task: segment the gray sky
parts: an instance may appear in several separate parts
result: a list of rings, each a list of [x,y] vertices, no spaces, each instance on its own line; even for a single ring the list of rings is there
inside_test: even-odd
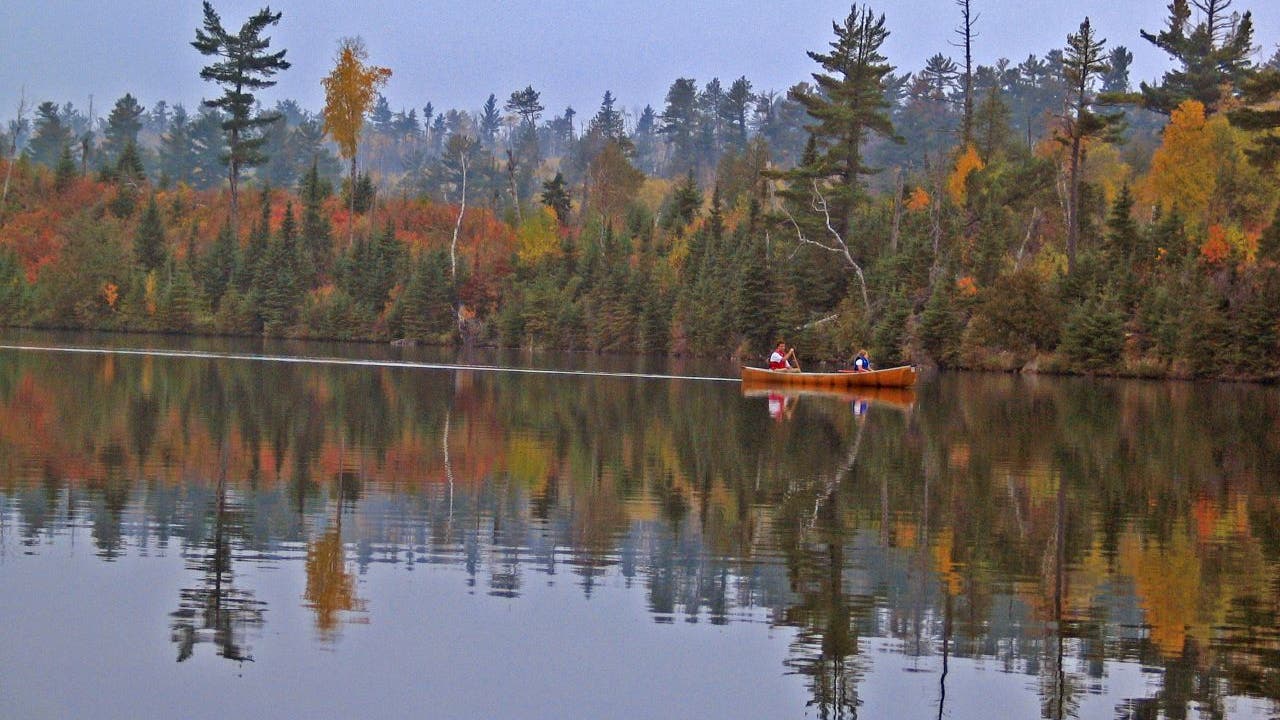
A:
[[[316,111],[324,102],[319,79],[329,71],[339,37],[361,34],[374,62],[394,69],[385,93],[395,109],[423,106],[428,99],[438,108],[477,109],[491,91],[501,100],[529,83],[540,91],[550,114],[571,104],[588,118],[606,89],[612,90],[624,107],[660,106],[669,83],[680,76],[727,81],[745,74],[759,90],[782,90],[815,70],[804,50],[823,48],[831,38],[831,21],[848,15],[848,0],[648,0],[644,2],[393,0],[278,0],[270,5],[285,15],[272,34],[274,46],[286,48],[293,68],[260,97],[268,104],[287,96]],[[127,91],[149,107],[161,99],[193,105],[217,91],[197,77],[204,59],[189,45],[202,14],[197,0],[6,0],[0,3],[4,63],[0,63],[0,117],[12,118],[23,84],[29,101],[55,100],[86,108],[91,93],[99,116]],[[1155,32],[1164,26],[1166,0],[1082,0],[1071,4],[1052,0],[972,0],[979,18],[975,60],[987,64],[1002,56],[1016,61],[1061,45],[1087,13],[1109,46],[1124,44],[1135,54],[1133,80],[1158,78],[1167,58],[1137,35],[1140,28]],[[876,0],[870,6],[886,15],[891,35],[884,50],[900,72],[918,69],[935,51],[960,56],[951,44],[959,18],[953,0]],[[1271,55],[1280,39],[1280,4],[1271,0],[1235,0],[1238,9],[1253,9],[1262,57]],[[216,0],[225,25],[236,29],[263,0]]]

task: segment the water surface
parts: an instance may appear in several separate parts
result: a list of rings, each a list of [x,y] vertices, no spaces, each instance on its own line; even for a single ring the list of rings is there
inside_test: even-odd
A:
[[[278,353],[432,363],[454,360],[429,350],[26,335],[0,337],[4,345],[160,348],[164,356],[0,351],[0,717],[115,717],[760,718],[1267,717],[1280,713],[1280,392],[1262,387],[942,375],[908,395],[788,395],[723,381],[609,376],[609,372],[731,377],[733,367],[633,359],[471,355],[463,363],[585,370],[598,374],[544,375],[415,367],[280,363],[218,356]]]

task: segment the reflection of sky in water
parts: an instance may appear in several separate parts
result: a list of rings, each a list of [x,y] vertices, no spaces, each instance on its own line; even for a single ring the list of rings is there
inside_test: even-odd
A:
[[[228,663],[203,646],[185,663],[174,663],[168,628],[177,588],[191,582],[176,551],[142,557],[129,553],[110,565],[94,558],[90,544],[63,537],[30,555],[7,555],[3,562],[0,616],[7,618],[0,632],[5,673],[0,709],[5,717],[431,717],[436,718],[723,717],[731,707],[736,717],[788,717],[805,704],[806,692],[799,679],[779,672],[793,631],[768,625],[764,612],[743,614],[756,620],[727,626],[701,622],[655,623],[643,594],[629,584],[616,567],[599,577],[588,599],[570,576],[541,576],[524,584],[519,600],[494,597],[468,585],[465,567],[454,565],[373,564],[359,579],[359,593],[368,598],[368,624],[348,625],[332,645],[317,638],[302,599],[303,567],[300,562],[238,562],[236,582],[268,605],[266,625],[248,636],[254,662]]]
[[[935,717],[945,695],[944,717],[1156,716],[1219,710],[1231,717],[1265,717],[1277,705],[1240,694],[1275,695],[1278,540],[1275,489],[1263,480],[1278,458],[1273,390],[975,377],[942,379],[907,397],[778,393],[783,404],[728,383],[289,366],[194,359],[85,356],[70,360],[0,355],[0,716],[259,716],[614,717],[839,717],[856,705],[860,717]]]

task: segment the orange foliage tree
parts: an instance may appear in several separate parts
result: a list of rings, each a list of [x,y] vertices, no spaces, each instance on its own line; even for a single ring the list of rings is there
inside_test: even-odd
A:
[[[1162,144],[1154,153],[1145,188],[1149,200],[1177,210],[1189,219],[1201,220],[1205,217],[1216,187],[1216,169],[1212,149],[1212,137],[1203,104],[1194,100],[1186,100],[1174,111],[1164,132]]]

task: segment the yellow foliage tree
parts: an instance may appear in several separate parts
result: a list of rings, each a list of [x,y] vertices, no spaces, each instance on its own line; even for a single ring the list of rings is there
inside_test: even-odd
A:
[[[967,182],[970,175],[985,168],[985,164],[981,158],[977,150],[973,145],[969,145],[957,159],[953,171],[947,181],[947,192],[955,204],[964,205],[967,199]]]
[[[333,70],[322,81],[326,96],[325,106],[323,111],[324,131],[331,136],[338,145],[340,154],[350,162],[351,212],[354,221],[354,202],[357,170],[356,161],[359,135],[366,115],[375,101],[378,91],[388,80],[392,73],[390,69],[367,64],[368,53],[362,39],[357,36],[341,39]]]
[[[543,207],[541,212],[531,214],[520,226],[517,232],[517,257],[522,265],[533,266],[554,255],[559,251],[560,241],[558,230],[558,221],[552,208]]]
[[[1200,222],[1204,220],[1215,191],[1217,170],[1213,152],[1213,137],[1207,122],[1203,104],[1194,100],[1186,100],[1174,111],[1164,131],[1162,144],[1154,153],[1145,186],[1148,199],[1170,209],[1176,209],[1189,220]]]

